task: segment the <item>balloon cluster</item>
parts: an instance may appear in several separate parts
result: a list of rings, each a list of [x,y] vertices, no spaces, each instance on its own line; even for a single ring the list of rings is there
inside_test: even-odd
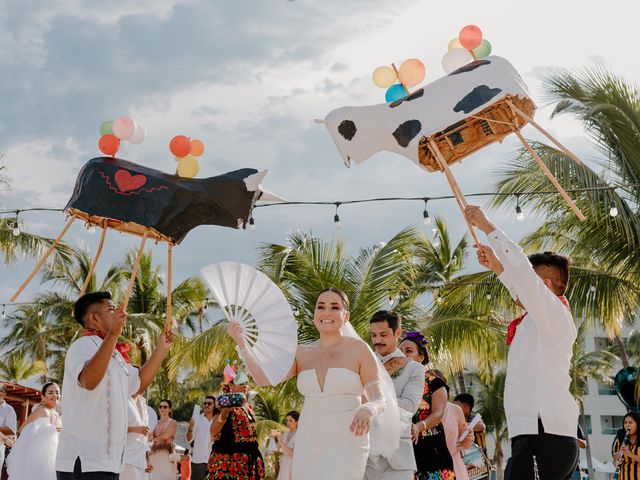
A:
[[[132,117],[126,116],[120,116],[112,121],[104,121],[100,127],[100,132],[101,136],[98,143],[99,150],[106,155],[115,156],[120,147],[121,140],[125,140],[132,144],[136,145],[142,143],[146,136],[146,132],[143,126],[137,123]]]
[[[180,177],[191,178],[195,177],[198,173],[200,169],[199,163],[196,157],[201,156],[204,152],[204,144],[201,140],[193,139],[183,135],[178,135],[173,137],[169,144],[169,148],[178,163],[177,169],[177,173]]]
[[[385,95],[385,101],[389,103],[399,100],[409,95],[409,87],[414,87],[423,81],[425,77],[425,66],[419,59],[411,58],[404,61],[401,65],[398,71],[392,63],[392,67],[386,66],[381,66],[375,69],[372,76],[374,84],[379,87],[387,89]]]
[[[442,66],[446,74],[449,74],[459,68],[475,60],[484,58],[490,55],[492,47],[489,41],[483,38],[482,32],[479,27],[472,25],[467,25],[460,30],[459,36],[451,40],[448,46],[448,51],[444,56],[442,60]]]

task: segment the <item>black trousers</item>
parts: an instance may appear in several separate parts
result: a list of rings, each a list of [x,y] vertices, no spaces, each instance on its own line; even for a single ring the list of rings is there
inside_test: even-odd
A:
[[[119,480],[119,473],[107,472],[82,472],[81,463],[79,458],[77,458],[74,467],[74,473],[56,471],[56,476],[57,480]]]
[[[534,480],[534,454],[540,480],[571,480],[579,459],[579,451],[576,438],[549,434],[545,433],[541,422],[539,419],[539,433],[535,435],[522,435],[512,438],[512,453],[505,470],[505,480]]]

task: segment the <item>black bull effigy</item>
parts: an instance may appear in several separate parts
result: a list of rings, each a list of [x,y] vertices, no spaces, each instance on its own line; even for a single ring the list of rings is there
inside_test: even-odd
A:
[[[13,302],[41,267],[76,218],[102,229],[99,245],[81,292],[85,291],[103,247],[106,231],[111,229],[143,237],[123,304],[126,309],[146,239],[150,238],[168,243],[167,312],[166,329],[171,325],[171,284],[172,246],[179,244],[194,227],[207,224],[236,228],[244,226],[249,220],[253,207],[262,194],[261,181],[267,172],[246,168],[213,177],[201,179],[183,178],[117,158],[99,157],[86,162],[78,175],[73,193],[65,209],[70,218],[56,239],[12,298]]]

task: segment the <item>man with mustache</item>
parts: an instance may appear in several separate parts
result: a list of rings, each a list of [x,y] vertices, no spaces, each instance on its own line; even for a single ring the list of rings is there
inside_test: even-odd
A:
[[[425,375],[424,366],[407,358],[398,348],[397,344],[402,332],[400,315],[396,312],[382,310],[375,313],[370,320],[370,327],[371,339],[378,359],[385,367],[387,371],[392,378],[396,393],[402,423],[406,425],[401,434],[399,447],[391,457],[369,457],[365,473],[364,480],[412,480],[416,466],[411,437],[411,418],[418,408],[422,399],[424,389]]]

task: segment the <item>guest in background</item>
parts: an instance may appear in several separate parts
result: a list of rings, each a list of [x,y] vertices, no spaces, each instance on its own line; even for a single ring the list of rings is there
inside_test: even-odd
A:
[[[124,455],[124,467],[120,477],[121,480],[146,480],[147,476],[146,471],[149,466],[147,457],[149,450],[148,441],[151,431],[148,425],[148,418],[146,401],[142,395],[136,395],[130,398],[128,405],[128,424]]]
[[[204,398],[203,405],[203,412],[196,417],[191,418],[186,436],[188,442],[193,441],[193,453],[191,463],[191,476],[192,480],[204,480],[207,473],[207,465],[210,454],[213,441],[210,433],[214,415],[217,411],[214,406],[215,400],[214,396],[209,395]]]
[[[58,409],[60,398],[60,389],[57,384],[49,382],[42,387],[42,398],[40,407],[33,411],[21,426],[21,433],[6,460],[9,480],[23,480],[27,479],[50,480],[56,480],[55,464],[58,441],[58,433],[62,426]]]
[[[279,472],[277,480],[292,480],[292,465],[296,432],[300,415],[298,411],[291,411],[286,414],[286,423],[289,430],[282,435],[276,437],[276,443],[279,449],[282,453]]]
[[[159,419],[153,433],[153,442],[149,458],[152,466],[151,480],[175,480],[177,472],[176,462],[171,461],[170,456],[174,451],[174,440],[177,429],[177,422],[171,418],[172,410],[172,402],[168,399],[162,399],[158,405],[159,413]]]
[[[467,393],[463,393],[456,396],[453,403],[457,404],[462,410],[465,416],[467,423],[471,421],[475,415],[473,413],[473,409],[475,405],[475,400],[472,394]],[[483,421],[481,419],[474,427],[473,431],[474,435],[474,443],[480,447],[486,455],[486,427]]]

